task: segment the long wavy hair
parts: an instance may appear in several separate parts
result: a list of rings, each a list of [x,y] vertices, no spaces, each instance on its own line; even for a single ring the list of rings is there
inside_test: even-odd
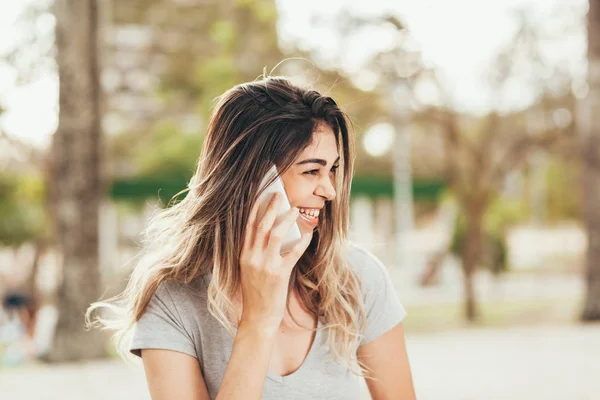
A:
[[[243,242],[243,234],[252,205],[264,188],[259,187],[263,177],[274,163],[281,175],[289,168],[304,149],[308,147],[319,124],[326,124],[334,131],[340,158],[340,166],[335,176],[336,198],[327,202],[321,213],[320,222],[307,249],[294,268],[290,278],[290,289],[296,288],[305,307],[318,317],[327,333],[327,342],[336,360],[344,362],[354,374],[367,377],[369,369],[355,357],[366,321],[359,280],[347,262],[345,253],[348,244],[349,202],[354,159],[354,140],[348,129],[349,119],[332,98],[310,89],[300,87],[281,77],[263,77],[263,79],[235,86],[216,99],[195,174],[188,184],[185,198],[158,212],[151,220],[144,236],[143,247],[125,290],[111,299],[91,304],[86,313],[86,325],[115,330],[113,341],[124,360],[131,356],[127,348],[135,322],[139,320],[151,298],[161,283],[167,280],[189,283],[202,275],[212,274],[208,289],[208,310],[233,337],[234,324],[226,315],[235,315],[232,299],[240,287],[239,261]],[[92,323],[89,315],[98,308],[109,308],[111,316],[98,314]]]

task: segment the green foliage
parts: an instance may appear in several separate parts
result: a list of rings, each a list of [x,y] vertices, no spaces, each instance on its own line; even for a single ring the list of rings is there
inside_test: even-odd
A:
[[[485,230],[492,233],[495,235],[503,235],[509,227],[513,226],[518,223],[526,220],[529,216],[528,208],[524,201],[510,200],[498,197],[492,203],[488,209],[484,221]]]
[[[144,178],[154,178],[189,177],[193,174],[195,165],[199,157],[203,141],[203,137],[200,133],[196,134],[185,134],[174,121],[164,121],[157,125],[150,139],[141,144],[136,148],[134,156],[134,163],[136,166],[138,176]]]
[[[528,218],[528,211],[525,203],[521,201],[510,201],[502,198],[498,198],[492,202],[485,215],[483,223],[483,234],[482,257],[480,265],[497,274],[508,270],[508,266],[506,262],[507,250],[505,242],[505,236],[508,228]],[[450,251],[458,257],[462,257],[462,252],[467,233],[467,226],[465,214],[459,214],[456,220]]]
[[[233,25],[231,21],[217,20],[212,25],[210,28],[210,38],[218,44],[223,48],[231,51],[232,47],[235,43],[236,35],[235,27]]]
[[[266,23],[277,19],[277,9],[274,2],[267,2],[261,1],[257,2],[249,0],[236,0],[240,3],[245,3],[250,4],[255,15],[258,21],[262,23]]]
[[[0,177],[0,243],[6,246],[17,246],[25,242],[47,235],[46,218],[44,206],[45,191],[43,181],[39,176],[27,176],[3,173]]]
[[[198,96],[196,108],[199,114],[207,120],[211,112],[214,99],[233,86],[239,83],[238,74],[235,68],[235,61],[233,55],[221,54],[196,65],[191,83],[194,87],[198,88]]]
[[[186,46],[177,46],[161,55],[165,58],[165,68],[159,76],[160,84],[156,94],[163,104],[162,116],[148,122],[136,131],[124,132],[121,138],[111,139],[111,155],[115,164],[114,171],[128,171],[123,165],[129,167],[129,171],[122,173],[129,179],[145,182],[152,179],[172,179],[179,183],[185,183],[192,174],[201,150],[203,139],[202,135],[217,97],[236,84],[256,79],[265,66],[272,67],[283,58],[278,45],[276,24],[277,16],[275,2],[237,1],[229,5],[209,3],[185,7],[170,3],[158,4],[154,1],[148,0],[136,5],[134,10],[124,2],[114,3],[116,19],[121,25],[133,22],[139,23],[160,9],[160,24],[169,30],[186,33]],[[186,133],[179,122],[181,116],[198,115],[202,121],[196,132],[190,134]]]
[[[175,6],[165,6],[166,9],[173,9],[173,15],[187,16],[193,14],[192,10],[202,12],[202,16],[193,18],[193,32],[189,39],[190,45],[168,54],[166,71],[161,77],[159,95],[167,105],[174,100],[182,100],[189,111],[196,111],[206,119],[210,114],[214,99],[228,89],[241,82],[253,80],[261,73],[264,66],[273,66],[284,58],[278,46],[276,23],[277,19],[277,10],[274,2],[250,1],[235,0],[233,8],[216,4],[205,4],[185,9]],[[174,18],[167,23],[179,26],[179,22]]]
[[[580,220],[582,217],[582,205],[581,190],[572,190],[572,187],[580,187],[581,164],[558,158],[555,158],[550,161],[546,174],[547,199],[547,217],[549,221],[557,221],[567,219],[576,219]]]

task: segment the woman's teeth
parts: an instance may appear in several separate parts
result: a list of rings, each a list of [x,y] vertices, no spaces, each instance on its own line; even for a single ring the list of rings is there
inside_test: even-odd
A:
[[[301,217],[307,220],[313,220],[319,216],[319,210],[307,210],[299,208]]]

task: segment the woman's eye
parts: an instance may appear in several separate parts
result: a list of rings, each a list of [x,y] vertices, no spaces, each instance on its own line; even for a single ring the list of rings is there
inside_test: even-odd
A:
[[[319,171],[320,170],[310,170],[312,171],[307,171],[303,173],[305,174],[314,175],[318,175]],[[340,167],[338,166],[333,166],[330,172],[334,173],[335,174],[337,169]]]

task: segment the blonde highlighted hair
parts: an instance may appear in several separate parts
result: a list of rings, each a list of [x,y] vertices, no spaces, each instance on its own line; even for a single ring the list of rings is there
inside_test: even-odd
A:
[[[251,207],[263,188],[259,187],[262,178],[274,162],[281,174],[287,170],[304,149],[310,145],[318,124],[327,124],[335,133],[341,164],[335,178],[336,198],[327,202],[321,213],[321,221],[308,248],[292,271],[289,288],[296,288],[305,307],[318,317],[327,333],[327,342],[336,360],[346,363],[353,373],[368,377],[368,369],[356,357],[366,319],[359,281],[346,259],[345,250],[348,244],[349,204],[354,158],[354,140],[348,129],[348,119],[333,99],[314,90],[299,87],[280,77],[268,77],[260,80],[235,86],[218,98],[208,126],[197,169],[188,186],[185,198],[156,214],[150,222],[143,241],[144,246],[124,292],[110,299],[92,304],[85,315],[88,325],[116,331],[113,338],[120,355],[126,359],[131,356],[128,347],[134,324],[139,320],[151,298],[161,283],[167,280],[189,283],[201,276],[212,273],[208,291],[208,309],[233,337],[234,324],[226,315],[235,315],[232,299],[239,288],[240,280],[239,263],[244,231]],[[91,312],[106,307],[111,313],[96,316],[92,323]]]

